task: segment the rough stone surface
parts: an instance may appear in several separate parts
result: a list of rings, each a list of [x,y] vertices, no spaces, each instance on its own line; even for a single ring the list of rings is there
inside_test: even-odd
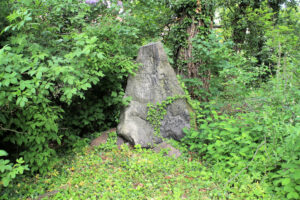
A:
[[[106,132],[105,132],[101,134],[102,135],[92,140],[90,145],[93,146],[99,146],[101,144],[105,144],[107,141],[108,137],[108,133]]]
[[[92,140],[90,144],[92,146],[99,146],[101,144],[105,144],[107,141],[109,133],[117,131],[116,130],[116,128],[111,128],[113,129],[110,129],[101,133],[101,136],[98,137]]]
[[[167,99],[167,97],[185,94],[178,82],[175,72],[168,62],[168,59],[161,43],[151,43],[140,48],[138,56],[137,62],[141,64],[139,69],[135,76],[130,76],[128,79],[127,85],[125,93],[125,97],[131,96],[132,99],[129,105],[121,112],[120,121],[116,132],[134,145],[139,144],[143,147],[151,147],[155,143],[159,143],[163,141],[158,137],[154,136],[154,130],[150,123],[146,120],[147,116],[147,104],[150,103],[155,104]],[[184,135],[181,128],[190,127],[190,116],[189,114],[190,108],[186,101],[187,100],[179,99],[167,107],[167,114],[162,122],[161,131],[161,136],[168,138],[172,138],[177,140],[181,139]]]
[[[154,148],[153,147],[153,152],[154,150],[157,154],[158,153],[163,149],[167,149],[169,150],[167,156],[172,157],[178,158],[178,157],[182,155],[180,151],[179,150],[175,148],[171,145],[165,142],[163,142],[159,144]]]

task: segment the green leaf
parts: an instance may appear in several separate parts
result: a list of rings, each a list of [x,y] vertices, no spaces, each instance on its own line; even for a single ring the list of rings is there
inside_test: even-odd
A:
[[[12,179],[8,177],[4,177],[3,179],[2,177],[3,186],[6,187],[8,186],[11,180]]]
[[[17,98],[16,104],[19,105],[22,99],[22,97],[21,96]]]
[[[105,55],[104,57],[103,53],[99,52],[100,53],[97,53],[98,60],[99,58],[100,60],[105,58]]]
[[[284,187],[284,191],[289,192],[290,193],[295,191],[295,190],[292,186],[288,185]]]
[[[91,84],[89,83],[87,83],[83,85],[80,87],[84,90],[86,90],[91,87]]]
[[[10,83],[10,79],[6,79],[2,82],[4,86],[9,86]]]
[[[299,169],[295,170],[295,171],[292,176],[295,180],[296,180],[300,179],[300,169]]]
[[[282,185],[288,185],[291,181],[291,179],[290,178],[286,178],[281,180]]]
[[[290,192],[289,194],[288,192],[287,198],[290,199],[299,199],[299,194],[296,192]]]
[[[92,44],[96,42],[97,41],[97,37],[95,36],[91,37],[93,38],[87,40],[87,41],[88,44]]]
[[[7,160],[0,160],[0,172],[2,173],[6,171],[11,171],[12,170],[12,166],[11,165],[13,164],[8,163],[11,161]]]
[[[24,107],[26,102],[28,102],[28,99],[26,97],[22,97],[20,101],[20,107]]]
[[[114,90],[111,94],[112,97],[117,97],[117,94]]]
[[[40,144],[41,142],[40,137],[36,137],[35,140],[37,144]]]
[[[12,84],[17,84],[18,82],[18,80],[15,76],[14,78],[10,78],[12,79],[10,80]]]
[[[2,150],[0,150],[0,156],[7,156],[8,154],[6,151]]]
[[[57,138],[56,140],[59,146],[60,144],[61,146],[61,142],[60,138]]]
[[[42,72],[40,70],[36,75],[37,80],[38,79],[41,79],[42,75]]]
[[[20,164],[24,163],[24,161],[22,157],[20,158],[19,158],[15,161]]]
[[[69,78],[67,82],[71,85],[73,84],[73,78]]]

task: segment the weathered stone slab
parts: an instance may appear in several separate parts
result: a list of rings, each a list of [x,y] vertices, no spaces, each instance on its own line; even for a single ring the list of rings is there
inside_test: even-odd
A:
[[[117,128],[117,133],[129,141],[133,144],[139,144],[143,147],[149,147],[156,143],[163,142],[159,137],[154,136],[154,130],[150,123],[146,120],[148,111],[147,104],[150,103],[155,104],[163,101],[167,99],[167,97],[172,97],[185,94],[178,81],[175,72],[168,62],[168,59],[161,43],[157,42],[158,43],[151,43],[140,48],[138,56],[137,62],[141,64],[139,69],[135,76],[130,76],[128,79],[127,85],[125,93],[125,97],[131,96],[132,99],[129,105],[121,113],[120,122]],[[190,108],[185,99],[178,99],[167,107],[167,114],[162,122],[161,131],[161,136],[178,140],[180,140],[184,135],[182,128],[186,127],[190,127],[190,116],[189,114]]]

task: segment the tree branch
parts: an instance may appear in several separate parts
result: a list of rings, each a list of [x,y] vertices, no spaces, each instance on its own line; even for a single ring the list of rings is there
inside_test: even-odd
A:
[[[220,25],[212,25],[214,26],[212,27],[217,29],[218,28],[222,28],[224,26]]]
[[[24,134],[24,132],[20,132],[12,129],[5,128],[1,126],[0,125],[0,129],[4,131],[8,131],[21,134]]]

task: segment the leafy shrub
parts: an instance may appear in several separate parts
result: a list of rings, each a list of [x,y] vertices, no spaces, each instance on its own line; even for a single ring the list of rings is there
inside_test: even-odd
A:
[[[29,170],[28,165],[23,165],[24,161],[23,158],[20,158],[16,160],[16,164],[12,164],[9,160],[6,160],[1,158],[0,161],[0,172],[1,172],[0,176],[1,180],[0,185],[0,190],[3,184],[4,187],[7,187],[12,180],[16,178],[16,175],[21,174],[26,170]],[[4,150],[0,150],[0,157],[7,156],[8,154]]]
[[[184,141],[191,151],[195,152],[214,169],[225,176],[230,176],[229,180],[224,186],[226,192],[233,192],[234,189],[242,180],[244,185],[251,184],[257,182],[266,183],[265,190],[268,191],[273,198],[279,198],[298,199],[299,195],[299,172],[300,167],[299,162],[300,155],[299,146],[299,116],[296,114],[299,109],[299,105],[294,103],[299,102],[299,94],[293,93],[293,89],[287,93],[288,100],[280,93],[275,93],[272,88],[269,94],[267,88],[257,90],[247,101],[247,107],[241,108],[233,108],[234,111],[227,114],[220,111],[213,102],[207,105],[202,105],[197,111],[198,130],[185,130],[186,134]],[[262,198],[261,194],[255,194],[254,198]],[[268,84],[268,89],[272,85],[272,81]]]
[[[280,24],[267,31],[266,36],[268,48],[272,49],[273,55],[269,58],[277,65],[252,68],[257,64],[255,60],[246,60],[242,56],[232,57],[237,59],[229,60],[229,65],[221,62],[221,70],[218,78],[222,78],[224,89],[216,98],[217,102],[204,103],[194,102],[196,108],[198,130],[185,130],[187,135],[184,140],[190,150],[195,152],[213,168],[217,176],[230,176],[228,182],[224,185],[225,197],[229,198],[230,193],[235,191],[246,192],[247,184],[259,182],[265,187],[264,191],[248,198],[263,198],[264,192],[268,192],[272,199],[299,199],[300,194],[299,161],[300,156],[299,147],[299,135],[300,131],[299,120],[300,107],[299,62],[299,37],[296,33],[300,25],[294,21],[299,18],[299,13],[284,10],[280,16]],[[272,74],[267,80],[263,74]],[[209,55],[215,51],[211,50],[206,54]],[[206,43],[200,40],[200,46]],[[204,47],[203,57],[206,50]],[[275,67],[276,73],[272,71]]]
[[[233,50],[231,48],[232,45],[231,42],[224,42],[221,37],[214,32],[210,32],[210,34],[206,36],[199,34],[193,39],[193,58],[192,62],[198,64],[199,66],[197,70],[199,77],[192,79],[187,79],[185,80],[187,88],[192,88],[192,93],[199,99],[208,101],[210,99],[217,96],[222,89],[220,84],[222,81],[219,75],[220,71],[227,68],[240,64],[233,61],[236,60]]]
[[[89,5],[79,1],[71,1],[67,0],[59,1],[51,0],[46,2],[24,1],[17,1],[12,8],[13,12],[7,17],[10,23],[5,30],[14,33],[8,39],[5,46],[0,51],[0,106],[1,110],[0,117],[0,130],[1,146],[5,146],[7,152],[15,152],[16,158],[20,155],[24,157],[25,162],[29,165],[32,172],[38,171],[44,173],[51,169],[55,161],[57,148],[62,144],[72,143],[77,139],[76,135],[105,128],[114,124],[118,117],[118,110],[122,103],[123,89],[124,82],[129,73],[133,73],[136,66],[131,61],[137,50],[136,29],[130,27],[116,18],[116,8],[106,9],[103,4]]]
[[[233,43],[230,41],[224,41],[221,34],[211,31],[209,35],[204,36],[200,34],[196,35],[192,42],[193,46],[193,58],[192,62],[199,65],[197,69],[198,77],[192,78],[187,78],[183,79],[192,97],[201,101],[208,101],[220,98],[235,99],[239,96],[244,97],[247,93],[247,86],[252,85],[256,82],[259,76],[263,71],[259,68],[254,68],[253,65],[256,62],[255,59],[251,60],[244,58],[242,54],[239,54],[233,51]]]
[[[160,40],[161,36],[163,36],[164,31],[170,22],[171,17],[172,19],[173,12],[167,2],[168,1],[123,1],[124,7],[125,7],[126,19],[131,26],[135,27],[139,30],[138,35],[141,40],[142,40],[143,44],[147,44],[149,41],[153,43],[153,40]]]
[[[212,167],[218,177],[229,176],[229,180],[223,186],[225,192],[224,197],[229,198],[231,193],[238,191],[242,193],[246,192],[248,185],[258,182],[265,188],[257,193],[249,194],[248,198],[263,198],[265,192],[269,193],[271,199],[299,199],[299,180],[299,161],[300,156],[299,147],[299,130],[300,93],[298,60],[299,54],[295,52],[295,42],[299,39],[293,34],[297,26],[293,29],[284,26],[280,26],[270,32],[280,37],[270,38],[267,44],[274,49],[273,62],[278,64],[276,74],[264,83],[258,78],[268,70],[262,67],[258,70],[251,69],[251,63],[241,57],[231,61],[232,63],[220,71],[220,76],[224,80],[223,84],[224,88],[217,98],[218,102],[202,103],[193,101],[197,116],[197,130],[185,130],[187,135],[184,140],[190,150],[195,152]],[[259,88],[253,88],[254,83],[259,83]]]
[[[7,19],[5,18],[9,15],[10,11],[11,3],[10,1],[1,1],[0,4],[0,48],[4,47],[3,46],[3,45],[9,36],[11,34],[7,32],[6,33],[2,32],[4,29],[9,23]]]

